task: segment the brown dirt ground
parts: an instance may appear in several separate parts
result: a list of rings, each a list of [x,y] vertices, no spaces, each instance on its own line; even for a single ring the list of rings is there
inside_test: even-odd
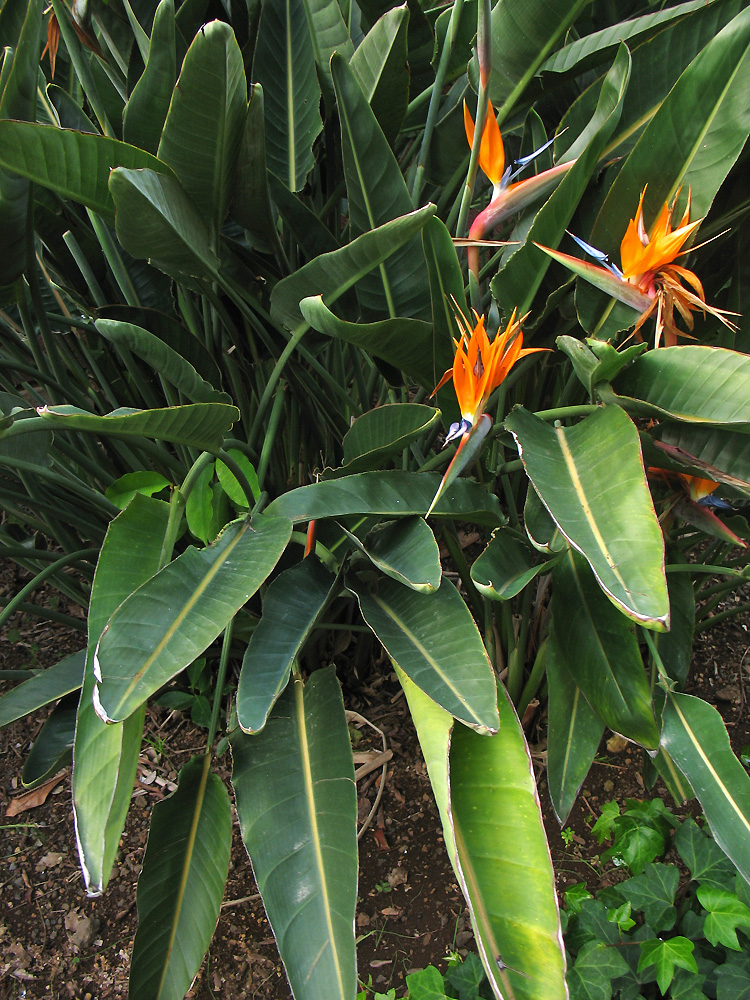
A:
[[[157,708],[149,711],[138,778],[116,868],[106,894],[101,899],[87,899],[79,870],[70,803],[69,769],[43,804],[10,819],[3,816],[8,804],[19,792],[22,763],[47,714],[42,712],[6,729],[0,744],[0,1000],[117,1000],[127,997],[129,955],[137,921],[135,894],[153,803],[168,792],[181,766],[203,747],[204,733],[182,715]],[[443,847],[440,824],[418,742],[395,676],[376,664],[368,677],[346,693],[347,705],[384,730],[392,754],[379,806],[360,843],[360,878],[357,922],[359,975],[384,993],[393,985],[401,996],[406,973],[433,963],[442,969],[450,951],[468,952],[474,945],[466,908]],[[291,996],[239,834],[235,816],[233,849],[228,882],[216,935],[189,997],[199,1000],[288,1000]],[[628,744],[620,751],[603,746],[566,825],[566,843],[549,804],[544,771],[544,719],[529,728],[559,892],[574,882],[584,881],[592,888],[618,880],[618,870],[599,862],[600,847],[589,831],[604,802],[646,795],[640,773],[640,752]],[[732,619],[696,638],[692,691],[714,702],[723,714],[736,750],[750,743],[750,714],[745,703],[750,617]],[[18,615],[1,641],[3,669],[50,664],[83,644],[83,634]],[[360,819],[367,816],[383,777],[378,769],[358,781]],[[0,568],[0,598],[15,592],[22,575],[14,567]],[[366,726],[358,748],[380,749],[378,737]],[[217,760],[217,771],[229,783],[229,755]],[[10,685],[0,681],[0,693]]]

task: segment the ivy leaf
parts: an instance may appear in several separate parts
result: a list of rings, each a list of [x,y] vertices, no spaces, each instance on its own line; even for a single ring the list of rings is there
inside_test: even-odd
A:
[[[693,819],[687,818],[679,827],[674,836],[673,843],[681,858],[688,868],[693,879],[701,884],[731,891],[735,881],[735,869],[719,846],[700,829]]]
[[[679,872],[675,865],[648,864],[643,874],[632,878],[621,884],[618,888],[635,910],[642,911],[648,923],[652,925],[657,932],[671,930],[675,924],[677,913],[673,904],[679,880]]]
[[[617,949],[598,941],[591,941],[584,945],[579,952],[574,965],[569,971],[567,979],[571,1000],[609,1000],[612,996],[612,979],[628,973],[628,965]]]
[[[717,969],[717,1000],[750,1000],[750,956],[729,955],[726,962]]]
[[[592,828],[592,832],[596,837],[599,844],[613,837],[615,826],[620,814],[619,805],[613,801],[604,803],[601,813]]]
[[[699,902],[708,912],[705,920],[704,929],[705,936],[714,946],[719,942],[725,946],[736,951],[742,951],[743,947],[739,943],[736,932],[737,927],[750,927],[750,908],[740,901],[735,894],[722,889],[702,885],[698,888],[697,895]]]
[[[668,940],[652,939],[641,943],[641,953],[638,965],[638,973],[654,964],[656,972],[657,982],[662,993],[665,994],[673,979],[676,967],[682,968],[689,972],[698,973],[698,967],[693,954],[694,948],[694,943],[684,937],[678,936]]]

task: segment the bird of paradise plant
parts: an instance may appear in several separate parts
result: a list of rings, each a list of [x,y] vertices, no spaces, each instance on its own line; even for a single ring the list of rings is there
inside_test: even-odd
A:
[[[649,231],[645,225],[643,207],[647,186],[642,191],[635,217],[630,220],[620,247],[621,268],[609,260],[607,255],[577,237],[572,236],[584,251],[601,262],[601,266],[587,264],[569,255],[541,247],[546,252],[600,288],[639,311],[633,334],[639,342],[643,342],[641,330],[648,319],[655,315],[654,347],[658,347],[663,340],[665,346],[675,346],[679,337],[692,339],[695,311],[713,315],[731,330],[737,327],[727,317],[733,313],[707,304],[702,282],[695,273],[674,261],[690,252],[683,247],[704,220],[690,221],[690,194],[678,224],[673,228],[672,220],[679,194],[679,190],[670,204],[665,203]],[[674,315],[676,309],[687,327],[688,332],[678,329]]]
[[[454,340],[455,350],[453,366],[445,372],[433,391],[432,396],[452,379],[461,413],[460,420],[451,424],[443,446],[459,438],[459,446],[442,480],[428,512],[428,516],[443,491],[475,457],[492,424],[492,418],[484,411],[491,394],[501,384],[517,361],[523,357],[547,349],[539,348],[523,348],[522,319],[517,319],[517,310],[513,311],[504,331],[490,341],[485,328],[485,318],[474,311],[474,327],[453,302],[455,316],[460,332],[459,338]]]

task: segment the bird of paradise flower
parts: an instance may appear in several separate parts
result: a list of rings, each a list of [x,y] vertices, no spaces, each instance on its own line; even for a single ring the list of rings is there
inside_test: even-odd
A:
[[[426,516],[430,514],[444,490],[476,456],[492,425],[492,418],[484,411],[491,393],[501,384],[517,361],[523,357],[547,349],[541,348],[523,348],[522,319],[517,319],[517,310],[513,311],[504,331],[490,340],[485,328],[485,319],[475,311],[473,328],[454,301],[454,312],[459,329],[459,338],[454,340],[455,352],[453,366],[445,372],[431,396],[452,379],[462,418],[450,426],[444,445],[460,438],[458,448],[442,480]]]
[[[541,249],[596,286],[640,312],[632,333],[639,342],[643,340],[641,329],[651,316],[655,316],[655,331],[654,346],[658,347],[663,339],[665,346],[675,346],[679,337],[692,339],[695,311],[714,316],[732,331],[737,327],[728,317],[736,314],[707,304],[702,282],[694,272],[675,262],[690,251],[684,246],[701,224],[702,219],[690,222],[690,195],[678,224],[673,229],[673,218],[679,191],[670,205],[666,201],[649,232],[645,225],[643,207],[646,190],[644,186],[635,217],[630,221],[620,246],[621,268],[611,262],[606,255],[577,237],[572,236],[585,252],[599,261],[601,266],[590,264],[572,256],[540,245]],[[675,319],[675,311],[682,317],[688,332],[679,329]]]

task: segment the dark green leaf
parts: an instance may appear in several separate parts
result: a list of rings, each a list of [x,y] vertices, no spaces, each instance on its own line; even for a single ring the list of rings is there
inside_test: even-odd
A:
[[[74,653],[70,654],[52,666],[38,672],[0,697],[0,728],[20,719],[62,697],[77,690],[81,686],[85,660],[85,649]]]

